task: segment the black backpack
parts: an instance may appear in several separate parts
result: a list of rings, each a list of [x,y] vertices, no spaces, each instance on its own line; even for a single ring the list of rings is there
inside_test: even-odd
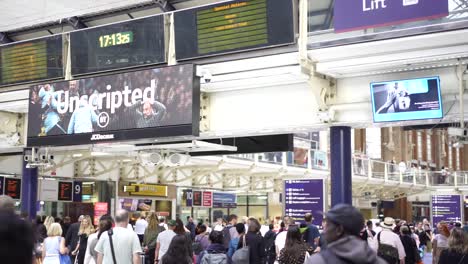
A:
[[[398,249],[390,245],[386,244],[380,243],[380,236],[382,232],[381,232],[377,235],[378,245],[377,255],[386,261],[387,263],[392,264],[397,264],[400,262],[399,257]]]
[[[223,245],[225,249],[227,249],[229,248],[230,240],[231,242],[230,228],[233,228],[233,226],[229,225],[225,227],[224,227],[222,231],[223,235]]]

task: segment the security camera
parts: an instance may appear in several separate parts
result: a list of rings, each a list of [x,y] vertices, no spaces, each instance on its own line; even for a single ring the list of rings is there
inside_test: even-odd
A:
[[[54,155],[49,154],[48,157],[49,162],[50,161],[54,160]]]
[[[28,162],[32,160],[32,159],[31,155],[24,155],[24,161]]]
[[[40,160],[42,161],[46,161],[47,159],[47,155],[43,154],[40,155]]]
[[[196,75],[201,78],[202,83],[210,83],[212,79],[212,74],[209,69],[204,68],[200,66],[198,66],[196,71]]]
[[[207,71],[204,72],[202,77],[205,83],[210,83],[212,79],[212,75],[211,72]]]

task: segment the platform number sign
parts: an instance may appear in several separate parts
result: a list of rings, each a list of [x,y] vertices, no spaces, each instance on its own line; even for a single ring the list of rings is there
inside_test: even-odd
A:
[[[75,181],[73,185],[73,201],[76,202],[81,202],[82,200],[82,182]]]
[[[191,207],[193,204],[193,191],[191,189],[187,189],[186,191],[185,189],[186,197],[186,205],[187,207]]]

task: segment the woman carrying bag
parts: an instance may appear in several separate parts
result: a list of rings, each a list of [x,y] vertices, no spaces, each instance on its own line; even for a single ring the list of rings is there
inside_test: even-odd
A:
[[[52,223],[49,227],[47,232],[48,236],[44,241],[43,246],[42,254],[43,264],[70,264],[71,261],[68,255],[68,250],[65,246],[65,240],[62,236],[62,230],[60,224],[56,223]]]

